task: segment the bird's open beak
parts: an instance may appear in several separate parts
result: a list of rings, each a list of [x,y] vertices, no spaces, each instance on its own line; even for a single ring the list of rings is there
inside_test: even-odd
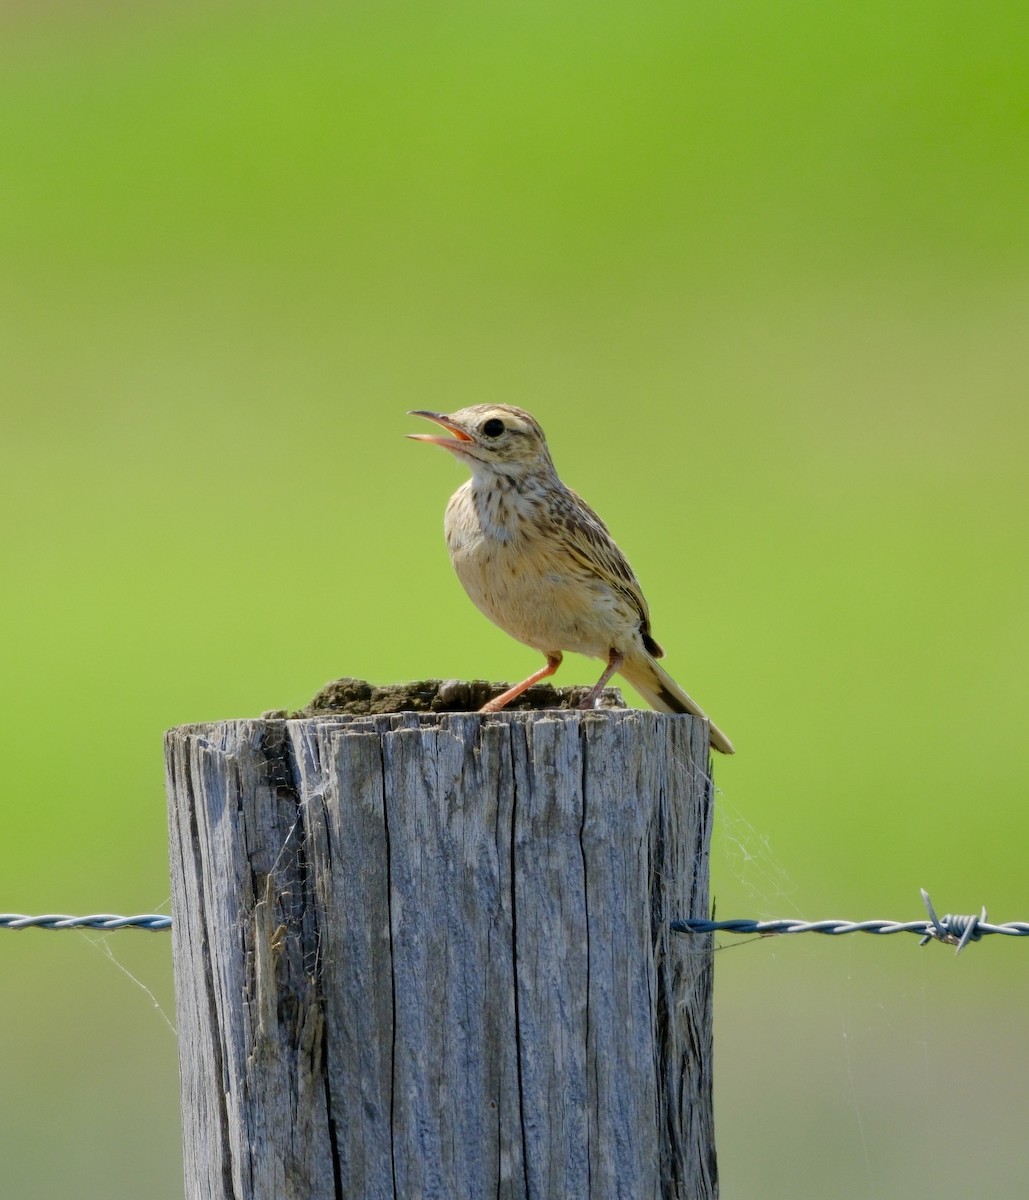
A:
[[[421,441],[451,449],[460,447],[462,443],[474,441],[468,434],[452,423],[447,416],[429,411],[421,410],[413,410],[407,414],[424,417],[452,433],[455,437],[443,437],[431,434],[412,434],[406,435],[409,439]]]

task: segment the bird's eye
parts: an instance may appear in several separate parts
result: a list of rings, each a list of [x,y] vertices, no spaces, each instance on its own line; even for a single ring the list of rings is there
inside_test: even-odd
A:
[[[504,431],[504,422],[497,418],[492,418],[484,422],[481,428],[482,434],[491,438],[496,437]]]

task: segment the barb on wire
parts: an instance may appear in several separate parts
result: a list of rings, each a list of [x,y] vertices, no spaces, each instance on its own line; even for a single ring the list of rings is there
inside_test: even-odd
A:
[[[164,931],[171,928],[172,916],[160,914],[147,914],[132,916],[122,916],[110,914],[95,914],[83,916],[72,916],[61,914],[50,914],[31,916],[20,914],[0,914],[0,928],[17,929],[38,928],[54,930],[77,929],[88,929],[111,931],[132,928],[150,931]]]
[[[811,922],[789,919],[762,921],[743,919],[719,921],[700,919],[673,921],[670,927],[676,932],[691,934],[722,932],[766,936],[803,933],[816,933],[834,936],[858,932],[885,935],[910,932],[921,936],[920,946],[934,940],[955,946],[958,954],[970,943],[990,934],[1018,937],[1029,937],[1029,922],[988,923],[985,906],[978,916],[950,914],[938,918],[926,889],[920,889],[929,920],[902,922],[880,920],[859,921],[825,920]]]

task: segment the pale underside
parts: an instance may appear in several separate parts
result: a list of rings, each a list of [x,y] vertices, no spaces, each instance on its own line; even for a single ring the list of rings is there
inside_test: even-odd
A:
[[[608,574],[593,547],[583,547],[566,529],[561,511],[551,512],[541,524],[538,511],[514,493],[500,498],[495,491],[488,497],[489,510],[483,508],[484,494],[477,496],[470,480],[451,497],[445,519],[447,542],[455,571],[472,601],[489,619],[514,638],[546,655],[566,650],[606,660],[613,649],[625,653],[644,650],[640,627],[647,613],[628,565],[601,525],[590,534],[602,536],[608,554],[618,556]],[[507,510],[502,513],[494,511],[501,503]],[[593,513],[579,511],[579,519]]]

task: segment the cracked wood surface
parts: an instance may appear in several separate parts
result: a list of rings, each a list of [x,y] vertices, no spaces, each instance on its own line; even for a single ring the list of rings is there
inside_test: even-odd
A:
[[[181,727],[166,735],[176,976],[187,1200],[424,1200],[707,1199],[717,1194],[711,1107],[711,942],[670,934],[669,919],[707,915],[710,800],[705,726],[688,718],[628,709],[599,712],[434,713],[247,720]]]

